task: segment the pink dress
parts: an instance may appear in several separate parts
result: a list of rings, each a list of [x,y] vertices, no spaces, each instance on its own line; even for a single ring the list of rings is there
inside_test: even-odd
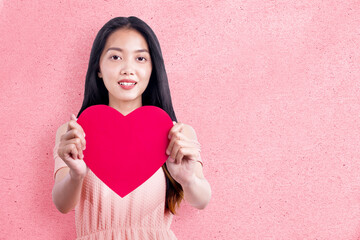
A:
[[[161,166],[154,175],[136,189],[123,198],[119,196],[108,187],[90,170],[84,180],[80,200],[75,209],[75,220],[76,224],[77,240],[94,240],[100,239],[108,240],[112,239],[121,240],[128,239],[145,240],[149,239],[170,240],[177,239],[170,227],[173,216],[170,212],[165,214],[166,178]],[[53,150],[53,154],[55,162],[54,176],[59,169],[67,166],[63,160],[57,155],[58,145],[57,143]]]

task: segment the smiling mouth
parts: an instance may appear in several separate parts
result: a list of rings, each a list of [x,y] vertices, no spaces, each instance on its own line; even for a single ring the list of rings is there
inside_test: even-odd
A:
[[[136,84],[136,83],[122,82],[117,83],[120,85],[128,86],[132,86]]]

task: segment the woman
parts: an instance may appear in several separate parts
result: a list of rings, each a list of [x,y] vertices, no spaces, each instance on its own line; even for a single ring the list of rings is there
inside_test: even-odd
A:
[[[170,229],[173,214],[183,198],[191,205],[202,210],[209,202],[211,195],[211,187],[203,175],[199,144],[194,130],[191,126],[181,123],[176,123],[176,118],[172,105],[168,82],[161,51],[157,38],[149,26],[141,20],[133,16],[128,18],[122,17],[114,18],[104,25],[95,38],[91,52],[85,85],[84,101],[77,117],[89,106],[100,104],[104,104],[117,110],[125,116],[141,106],[150,105],[159,107],[166,111],[175,123],[169,132],[170,142],[166,150],[169,157],[165,164],[151,177],[143,184],[123,198],[119,197],[94,175],[84,162],[82,152],[86,146],[85,134],[81,126],[77,123],[74,115],[57,130],[54,151],[55,167],[54,172],[55,182],[52,193],[54,203],[60,212],[66,213],[75,208],[77,239],[177,239]]]

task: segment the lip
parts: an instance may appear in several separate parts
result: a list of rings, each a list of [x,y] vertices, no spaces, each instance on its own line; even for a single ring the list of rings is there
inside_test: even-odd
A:
[[[123,79],[119,81],[118,82],[118,83],[123,82],[134,83],[138,83],[136,81],[129,79]]]
[[[118,82],[119,86],[124,89],[126,90],[130,90],[130,89],[134,88],[137,83],[136,81],[128,79],[124,79],[119,81]],[[134,85],[126,86],[127,85],[123,85],[119,84],[122,82],[132,83],[136,83]]]

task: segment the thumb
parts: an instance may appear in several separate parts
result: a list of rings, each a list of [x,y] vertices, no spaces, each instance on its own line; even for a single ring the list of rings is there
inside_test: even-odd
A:
[[[71,120],[73,120],[77,121],[77,118],[76,117],[72,112],[71,116]]]

